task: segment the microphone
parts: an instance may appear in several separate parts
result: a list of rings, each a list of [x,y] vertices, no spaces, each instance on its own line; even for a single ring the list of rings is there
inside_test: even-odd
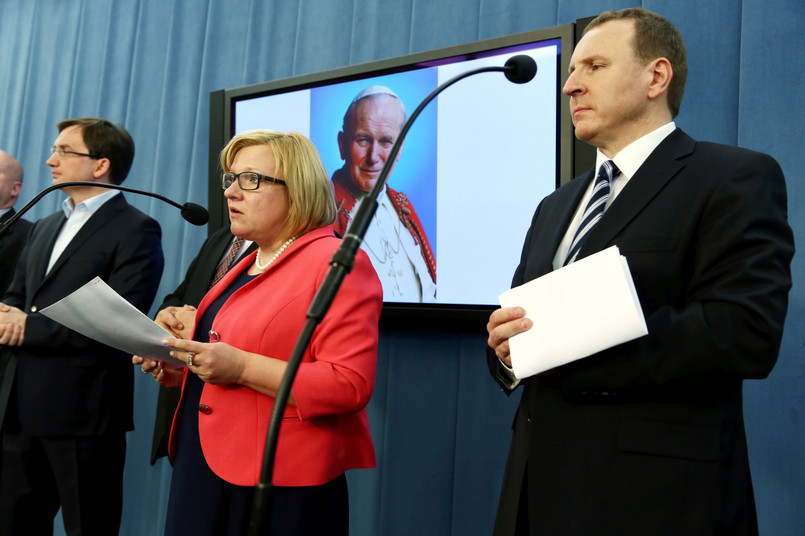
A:
[[[70,181],[49,186],[39,193],[20,210],[16,213],[0,227],[0,235],[32,207],[43,197],[48,193],[56,189],[75,186],[88,186],[120,190],[126,192],[144,195],[156,198],[180,209],[182,217],[191,224],[199,226],[206,224],[210,218],[207,209],[195,203],[187,202],[182,205],[161,195],[154,193],[113,184],[88,181]]]
[[[249,526],[249,536],[259,536],[266,533],[274,462],[278,437],[283,415],[295,376],[305,350],[309,344],[314,330],[324,317],[344,279],[354,266],[355,256],[379,205],[377,198],[382,190],[408,131],[414,121],[429,102],[445,89],[466,77],[485,72],[503,72],[508,80],[514,83],[523,84],[533,79],[537,71],[537,64],[530,56],[518,55],[508,59],[504,66],[487,66],[464,72],[441,84],[422,101],[403,126],[386,159],[377,181],[370,192],[363,198],[353,219],[342,238],[342,243],[333,255],[325,278],[313,298],[307,313],[307,320],[292,352],[276,395],[268,429],[260,481],[256,484]]]
[[[507,79],[512,82],[518,84],[527,83],[533,79],[537,72],[537,65],[535,61],[532,57],[525,55],[517,55],[508,59],[504,65],[504,73]]]

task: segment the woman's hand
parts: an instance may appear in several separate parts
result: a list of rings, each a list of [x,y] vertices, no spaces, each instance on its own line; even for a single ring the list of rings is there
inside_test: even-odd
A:
[[[208,383],[219,385],[232,384],[239,384],[249,354],[225,343],[203,343],[191,340],[173,339],[166,339],[161,342],[166,346],[173,348],[170,355],[186,363],[189,371],[195,374],[202,380]]]
[[[189,371],[195,374],[205,382],[217,385],[235,384],[250,388],[269,396],[275,397],[287,366],[287,362],[267,356],[247,352],[222,342],[210,343],[203,343],[191,340],[175,339],[163,339],[162,344],[173,349],[170,353],[171,356],[186,363]],[[296,402],[293,392],[288,395],[288,404],[296,406]]]
[[[132,356],[132,363],[135,365],[141,365],[141,371],[144,373],[150,373],[158,383],[166,387],[176,387],[181,386],[182,380],[182,370],[165,367],[164,362],[153,360],[143,358],[139,356]]]

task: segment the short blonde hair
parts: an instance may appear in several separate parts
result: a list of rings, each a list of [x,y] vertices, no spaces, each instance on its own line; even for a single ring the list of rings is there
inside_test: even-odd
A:
[[[301,235],[310,231],[333,223],[336,215],[333,187],[316,148],[310,140],[298,132],[283,133],[271,130],[256,129],[243,132],[233,137],[221,152],[220,163],[224,171],[229,171],[237,153],[245,147],[257,145],[268,145],[272,150],[276,164],[275,177],[285,181],[290,207],[282,235],[284,239]]]

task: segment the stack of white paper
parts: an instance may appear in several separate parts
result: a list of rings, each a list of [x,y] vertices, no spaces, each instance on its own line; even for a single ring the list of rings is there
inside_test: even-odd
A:
[[[66,297],[40,311],[45,316],[75,331],[104,344],[131,354],[164,362],[174,367],[185,367],[184,362],[169,355],[171,349],[161,344],[161,339],[175,337],[143,314],[110,287],[100,277],[96,277]]]
[[[593,354],[644,335],[648,332],[626,258],[621,256],[617,247],[612,247],[577,261],[518,287],[511,289],[500,295],[499,300],[503,307],[521,306],[526,310],[526,317],[534,321],[532,328],[513,337],[509,340],[513,371],[516,377],[522,379]]]

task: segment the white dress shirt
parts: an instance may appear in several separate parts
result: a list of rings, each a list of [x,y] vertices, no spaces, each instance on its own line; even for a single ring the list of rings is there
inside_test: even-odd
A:
[[[92,197],[76,205],[69,197],[62,202],[62,208],[67,219],[62,228],[52,250],[46,273],[49,273],[59,256],[63,253],[67,246],[93,214],[102,206],[116,195],[120,195],[120,191],[110,190],[101,194]]]
[[[653,151],[676,128],[674,122],[669,122],[625,147],[612,159],[619,171],[610,184],[610,194],[605,206],[606,210]],[[559,246],[553,261],[554,269],[562,267],[565,258],[581,221],[585,208],[592,193],[595,180],[591,180],[589,185]],[[595,170],[599,170],[603,163],[610,159],[597,149]]]

